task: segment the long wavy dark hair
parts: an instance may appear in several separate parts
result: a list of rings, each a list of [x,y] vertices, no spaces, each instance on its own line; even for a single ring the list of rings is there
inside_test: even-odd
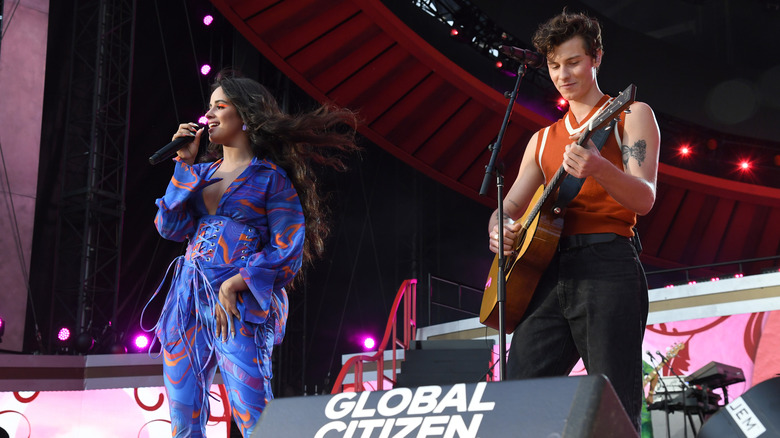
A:
[[[255,156],[262,159],[266,158],[283,168],[291,179],[300,199],[305,219],[305,239],[303,251],[303,262],[305,266],[324,253],[324,240],[329,233],[329,226],[327,222],[328,210],[318,189],[317,178],[312,163],[342,171],[347,170],[341,153],[360,150],[354,137],[357,121],[356,114],[349,110],[331,105],[322,105],[313,111],[292,115],[282,111],[273,95],[262,85],[256,81],[228,70],[220,73],[212,85],[212,91],[221,88],[244,122]],[[204,162],[222,157],[222,145],[210,143]]]

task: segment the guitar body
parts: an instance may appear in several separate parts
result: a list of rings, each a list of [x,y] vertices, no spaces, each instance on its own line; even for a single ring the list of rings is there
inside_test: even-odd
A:
[[[506,282],[505,328],[507,333],[513,332],[526,310],[540,279],[556,252],[563,226],[563,211],[553,214],[553,207],[556,197],[551,194],[557,191],[566,173],[562,165],[549,181],[547,187],[539,186],[528,208],[520,220],[523,225],[513,246],[515,255],[505,257],[504,275]],[[604,128],[613,121],[635,101],[636,86],[631,84],[590,122],[578,140],[579,145],[587,148],[587,141],[593,131]],[[496,255],[487,280],[480,311],[480,321],[488,327],[499,329],[500,316],[498,309],[497,282],[499,257]]]
[[[551,196],[543,203],[539,212],[526,228],[521,229],[514,244],[515,255],[505,257],[506,298],[505,315],[505,324],[507,333],[512,333],[524,314],[542,275],[555,254],[563,225],[563,214],[556,215],[552,213],[553,197]],[[499,329],[499,319],[497,287],[499,258],[496,254],[487,280],[480,311],[480,322],[491,328]],[[530,204],[534,206],[542,196],[545,187],[540,185]],[[533,208],[529,208],[520,220],[525,224]]]

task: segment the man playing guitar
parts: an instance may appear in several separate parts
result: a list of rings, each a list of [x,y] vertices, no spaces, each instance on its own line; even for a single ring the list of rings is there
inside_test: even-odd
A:
[[[597,75],[603,53],[600,24],[583,14],[575,14],[564,11],[539,27],[532,40],[536,48],[546,59],[550,76],[560,94],[569,102],[569,110],[562,119],[534,134],[528,144],[516,179],[502,203],[505,214],[503,244],[499,246],[497,210],[489,221],[490,250],[497,252],[500,247],[509,255],[523,224],[507,220],[516,220],[522,216],[540,185],[547,184],[560,166],[571,176],[585,179],[582,188],[565,210],[558,249],[540,278],[529,304],[514,332],[508,359],[507,376],[512,379],[567,375],[581,356],[589,374],[603,374],[608,377],[638,431],[642,389],[642,368],[641,349],[648,311],[647,283],[633,242],[636,214],[648,214],[655,201],[660,134],[653,112],[648,105],[635,101],[610,134],[600,151],[591,144],[578,145],[576,141],[589,123],[611,99],[598,88]]]

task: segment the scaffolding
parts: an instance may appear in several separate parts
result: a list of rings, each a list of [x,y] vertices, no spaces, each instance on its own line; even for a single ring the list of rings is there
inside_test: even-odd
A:
[[[104,335],[116,319],[120,267],[129,127],[130,96],[136,0],[77,0],[74,5],[65,138],[60,170],[61,180],[57,225],[51,313],[51,322],[74,327],[77,334],[88,333],[95,339],[97,331]]]

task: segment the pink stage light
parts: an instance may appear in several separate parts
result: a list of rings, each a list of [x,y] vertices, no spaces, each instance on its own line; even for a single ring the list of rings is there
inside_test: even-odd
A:
[[[205,76],[206,75],[211,71],[211,66],[207,64],[204,64],[200,69],[201,74]]]
[[[374,348],[376,344],[375,340],[371,337],[366,337],[363,342],[364,347],[368,350],[370,350]]]
[[[208,120],[205,115],[203,116],[202,116],[198,119],[198,123],[205,126],[206,125],[208,125]]]
[[[211,15],[207,15],[203,17],[203,21],[204,25],[209,26],[213,23],[214,19],[215,18]]]
[[[62,327],[59,331],[57,337],[60,341],[64,342],[68,340],[70,338],[71,334],[70,330],[66,327]]]
[[[567,100],[562,97],[558,99],[556,103],[556,107],[559,111],[564,112],[568,110],[569,105]]]
[[[139,349],[143,349],[147,347],[149,344],[149,340],[147,336],[143,335],[137,335],[134,341],[135,346]]]

